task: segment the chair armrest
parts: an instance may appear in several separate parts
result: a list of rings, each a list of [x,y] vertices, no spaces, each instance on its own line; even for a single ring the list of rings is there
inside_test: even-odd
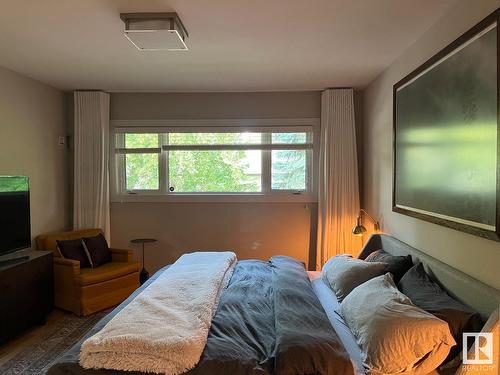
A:
[[[132,250],[124,249],[109,248],[112,254],[112,261],[115,262],[131,262],[133,254]]]
[[[54,267],[54,271],[55,293],[72,293],[72,286],[76,275],[80,274],[80,262],[75,260],[60,258],[62,257],[53,257]]]
[[[53,259],[54,263],[54,267],[55,269],[61,271],[59,272],[69,273],[73,275],[76,275],[80,273],[80,262],[76,260],[62,258],[60,257],[54,257]]]
[[[60,258],[62,257],[54,257],[53,260],[54,284],[54,290],[56,305],[72,311],[74,307],[77,296],[77,291],[75,288],[75,280],[80,273],[80,262],[75,260]]]

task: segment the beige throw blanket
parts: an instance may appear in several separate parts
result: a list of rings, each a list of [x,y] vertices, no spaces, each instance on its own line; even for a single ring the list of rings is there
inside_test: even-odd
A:
[[[83,343],[80,354],[80,365],[85,368],[149,372],[176,375],[191,369],[198,363],[205,346],[212,318],[217,308],[221,292],[227,287],[236,263],[236,255],[231,252],[197,252],[184,255],[112,319],[106,325],[103,329]]]

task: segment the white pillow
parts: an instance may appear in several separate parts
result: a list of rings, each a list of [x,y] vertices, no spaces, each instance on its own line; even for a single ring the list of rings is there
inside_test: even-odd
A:
[[[322,279],[331,287],[340,303],[354,288],[372,278],[384,274],[387,266],[385,263],[377,262],[368,262],[359,259],[353,258],[349,255],[339,255],[331,258],[326,262],[322,269]]]
[[[341,311],[345,321],[351,330],[362,350],[362,358],[370,374],[398,374],[405,371],[414,374],[426,374],[438,367],[447,356],[451,347],[456,343],[450,331],[448,324],[429,313],[413,305],[408,297],[401,293],[396,287],[390,273],[372,279],[354,289],[344,300],[341,304]]]

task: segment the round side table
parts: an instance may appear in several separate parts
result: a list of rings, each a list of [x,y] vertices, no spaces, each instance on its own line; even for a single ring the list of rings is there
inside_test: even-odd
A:
[[[134,244],[142,244],[142,269],[140,273],[140,283],[141,285],[145,283],[148,279],[149,278],[149,274],[147,270],[145,269],[144,256],[144,248],[146,243],[153,243],[157,242],[157,240],[152,238],[139,238],[135,239],[132,239],[130,242]]]

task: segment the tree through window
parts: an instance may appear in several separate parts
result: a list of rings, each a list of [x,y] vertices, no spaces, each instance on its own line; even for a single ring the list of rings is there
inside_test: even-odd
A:
[[[234,193],[245,194],[249,193],[296,192],[307,192],[310,187],[310,169],[312,154],[312,129],[307,128],[303,132],[280,131],[276,129],[238,132],[220,131],[178,131],[155,133],[127,132],[116,134],[116,150],[121,176],[122,191],[166,194],[191,193]]]

